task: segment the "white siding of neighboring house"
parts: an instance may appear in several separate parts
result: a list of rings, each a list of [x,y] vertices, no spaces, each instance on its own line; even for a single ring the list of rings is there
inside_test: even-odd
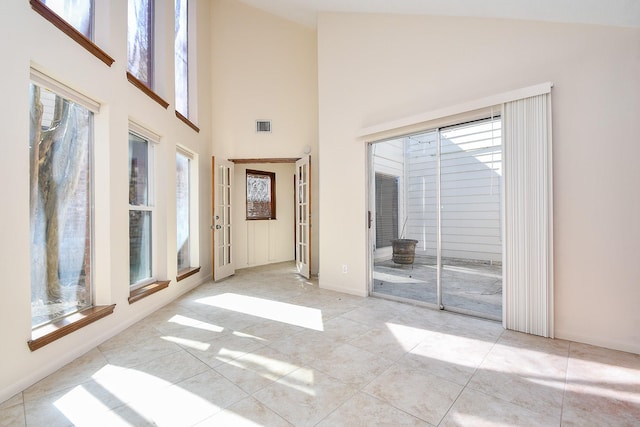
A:
[[[441,139],[441,204],[442,226],[442,257],[447,258],[459,258],[497,262],[501,261],[501,168],[500,126],[498,118],[492,130],[490,123],[473,126],[473,134],[468,133],[470,128],[443,131]],[[436,208],[436,171],[437,135],[433,132],[408,139],[407,148],[408,181],[407,196],[408,209],[407,238],[418,239],[417,254],[436,256],[437,213]]]

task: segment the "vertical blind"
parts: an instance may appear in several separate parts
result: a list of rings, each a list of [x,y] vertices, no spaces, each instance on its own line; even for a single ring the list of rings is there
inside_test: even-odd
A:
[[[553,338],[554,333],[553,274],[552,161],[551,117],[551,103],[550,92],[539,95],[505,103],[503,109],[504,203],[504,260],[503,264],[504,290],[504,326],[508,329]]]

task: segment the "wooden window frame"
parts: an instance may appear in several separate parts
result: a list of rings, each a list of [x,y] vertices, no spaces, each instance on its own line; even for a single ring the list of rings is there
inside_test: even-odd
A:
[[[30,0],[31,8],[68,36],[79,44],[97,58],[110,67],[116,61],[100,48],[92,41],[48,7],[40,0]]]
[[[276,220],[276,172],[271,172],[248,169],[246,170],[245,189],[246,193],[246,179],[251,175],[257,175],[270,178],[270,215],[258,217],[259,216],[250,216],[248,199],[247,194],[245,195],[246,215],[246,220],[252,221],[255,220]]]

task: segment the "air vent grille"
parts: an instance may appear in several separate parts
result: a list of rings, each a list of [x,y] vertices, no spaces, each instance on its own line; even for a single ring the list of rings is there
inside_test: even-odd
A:
[[[256,123],[256,132],[261,133],[268,132],[266,133],[271,132],[271,121],[269,120],[257,120]]]

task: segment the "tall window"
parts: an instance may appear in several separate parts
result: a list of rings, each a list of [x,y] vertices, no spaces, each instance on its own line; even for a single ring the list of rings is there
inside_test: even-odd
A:
[[[93,36],[93,0],[41,0],[44,4],[68,23],[89,39],[92,40]]]
[[[30,133],[29,142],[30,164],[30,234],[32,327],[37,327],[86,308],[92,306],[92,268],[93,264],[92,217],[92,140],[93,112],[74,98],[75,92],[68,88],[55,87],[55,92],[41,85],[42,79],[37,79],[38,83],[30,84]],[[64,97],[57,92],[65,93]]]
[[[128,5],[128,71],[132,74],[151,89],[153,84],[153,14],[154,0],[129,0]]]
[[[275,173],[252,170],[246,170],[246,220],[276,219],[275,186]]]
[[[177,264],[178,272],[184,271],[192,266],[191,253],[190,249],[191,243],[191,178],[191,165],[192,159],[190,155],[179,150],[176,155],[176,179],[177,185],[176,192],[177,214]]]
[[[189,75],[188,52],[188,15],[187,0],[175,0],[175,95],[176,110],[184,116],[189,118]]]
[[[133,289],[153,282],[153,271],[152,252],[153,218],[154,211],[153,202],[153,143],[146,138],[134,132],[129,132],[129,240],[130,272],[130,284]]]

